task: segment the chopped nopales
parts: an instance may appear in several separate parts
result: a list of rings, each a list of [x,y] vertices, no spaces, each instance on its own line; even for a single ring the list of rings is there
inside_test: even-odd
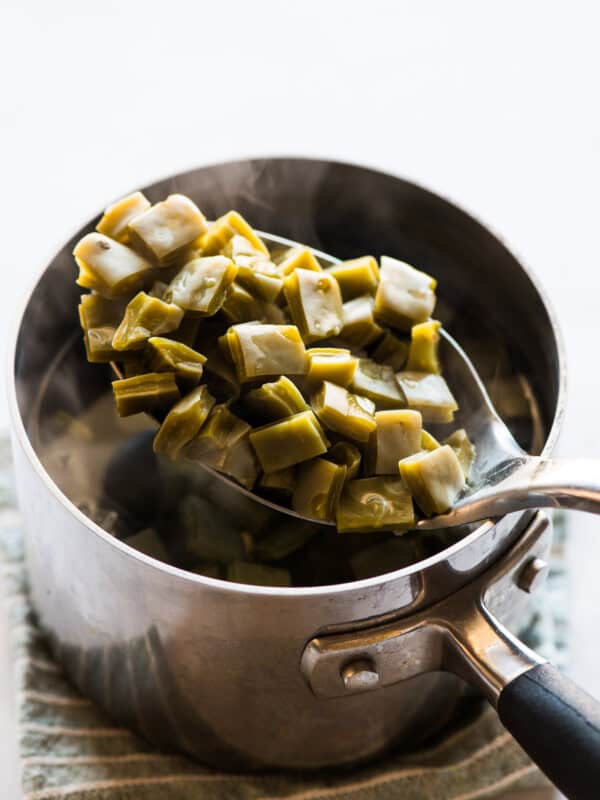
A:
[[[173,460],[178,457],[182,448],[186,445],[197,435],[214,405],[215,400],[204,384],[194,389],[171,408],[154,439],[153,448],[155,452],[164,454]]]
[[[201,319],[196,317],[185,316],[177,329],[169,334],[169,339],[175,341],[180,342],[190,347],[194,347],[198,334]]]
[[[374,404],[368,399],[349,392],[345,389],[325,380],[320,390],[311,397],[311,405],[317,416],[324,426],[354,441],[365,443],[376,426],[374,414],[375,408]]]
[[[377,427],[370,435],[367,448],[367,457],[368,473],[375,475],[394,474],[397,469],[398,461],[421,450],[422,420],[420,412],[404,409],[379,411],[375,413],[375,418]]]
[[[316,417],[312,411],[308,410],[284,419],[256,429],[250,433],[250,442],[254,448],[262,468],[267,473],[283,469],[313,458],[326,452],[328,443]]]
[[[285,376],[281,376],[276,382],[267,383],[245,394],[244,403],[256,417],[264,421],[275,421],[308,410],[309,407],[296,385]]]
[[[438,374],[441,372],[438,354],[439,334],[441,323],[436,320],[428,320],[428,321],[414,325],[411,332],[411,342],[406,369],[410,371],[425,372]]]
[[[228,288],[222,306],[223,313],[230,322],[235,324],[253,321],[263,321],[265,318],[265,311],[262,302],[255,297],[248,291],[239,284],[236,279]]]
[[[156,531],[151,528],[145,528],[126,538],[125,543],[139,552],[156,559],[164,562],[169,563],[169,559],[168,554],[163,542]]]
[[[341,294],[337,280],[327,273],[303,269],[296,269],[285,278],[284,291],[292,319],[298,328],[305,342],[309,343],[337,335],[341,331],[343,322],[342,301]]]
[[[269,473],[263,473],[259,479],[258,486],[263,493],[268,496],[289,501],[293,493],[295,484],[295,467],[288,467]]]
[[[386,365],[377,363],[370,359],[359,359],[358,364],[350,385],[351,389],[356,393],[373,401],[377,409],[384,409],[401,408],[406,406],[406,400],[400,389],[392,368]]]
[[[189,386],[193,386],[199,383],[203,374],[204,365],[208,359],[202,354],[181,342],[161,337],[151,337],[148,341],[148,351],[147,360],[152,370],[156,372],[170,371],[174,373],[176,377]]]
[[[320,272],[322,268],[318,261],[310,249],[306,247],[297,247],[289,250],[285,255],[283,260],[277,265],[279,272],[282,276],[287,276],[297,269],[301,269]]]
[[[345,480],[351,480],[357,476],[360,468],[362,456],[358,447],[351,443],[342,441],[333,445],[324,456],[328,460],[346,467],[346,471]]]
[[[234,364],[234,358],[232,350],[233,339],[235,338],[228,331],[217,337],[217,344],[221,354],[227,362],[232,365]],[[247,323],[239,323],[242,324],[249,324],[254,325],[259,324],[255,321],[251,321]]]
[[[340,339],[358,348],[364,348],[375,342],[383,335],[384,331],[375,321],[373,314],[374,300],[370,295],[364,295],[342,304],[342,328],[340,332]]]
[[[204,374],[203,378],[220,402],[229,401],[239,396],[241,388],[234,369],[231,363],[221,353],[216,343],[211,343],[206,351],[207,359],[204,369]]]
[[[295,511],[309,518],[323,520],[334,520],[338,500],[344,484],[347,468],[324,458],[316,458],[299,465],[297,472],[297,478],[292,500],[292,506]]]
[[[418,372],[403,371],[396,374],[396,378],[406,398],[408,407],[421,413],[425,423],[446,423],[452,421],[458,406],[443,377],[435,374]]]
[[[287,557],[292,553],[301,548],[316,534],[315,526],[300,520],[289,519],[286,524],[271,531],[257,542],[253,554],[257,560],[270,562],[277,561]]]
[[[476,457],[476,448],[469,438],[467,432],[463,429],[457,429],[445,440],[444,444],[451,446],[455,452],[463,470],[466,479],[468,479],[474,462]]]
[[[187,262],[170,283],[165,295],[165,299],[176,304],[189,313],[200,316],[211,316],[217,312],[224,303],[227,293],[237,274],[237,268],[233,262],[224,256],[198,257]]]
[[[283,568],[264,565],[254,563],[237,561],[228,565],[227,572],[227,580],[234,582],[261,586],[282,587],[286,587],[291,585],[291,579],[289,571]]]
[[[122,360],[122,371],[123,377],[128,378],[139,376],[148,373],[148,366],[145,360],[143,351],[139,350],[137,351],[125,351],[124,354],[128,358]]]
[[[235,262],[238,267],[237,281],[257,298],[267,303],[275,303],[283,288],[283,280],[280,276],[261,271],[260,269],[247,266],[242,266]]]
[[[260,263],[269,264],[275,269],[275,266],[271,264],[269,251],[266,247],[262,250],[254,245],[248,238],[236,232],[221,249],[221,253],[236,261],[236,263],[245,264],[256,265]]]
[[[344,302],[366,294],[375,294],[379,281],[379,269],[375,258],[371,256],[365,256],[337,264],[327,269],[328,273],[335,277],[340,287]]]
[[[272,303],[265,303],[263,316],[266,323],[280,325],[289,324],[291,321],[289,313],[287,312],[287,308],[282,308],[276,304]]]
[[[152,412],[161,411],[169,407],[181,397],[173,373],[145,373],[134,377],[126,378],[112,382],[112,387],[119,416],[127,416],[143,412]]]
[[[349,559],[362,544],[347,538],[334,565],[319,565],[319,552],[328,560],[334,551],[334,537],[307,539],[335,518],[339,532],[380,532],[375,541],[383,542],[387,531],[404,532],[414,524],[413,494],[425,513],[446,510],[472,466],[476,451],[462,428],[440,444],[422,425],[451,422],[458,406],[440,372],[438,349],[440,323],[430,318],[436,303],[436,279],[397,259],[383,256],[379,265],[370,255],[339,263],[303,245],[286,246],[272,237],[268,246],[241,215],[233,209],[209,224],[191,199],[175,194],[153,205],[137,191],[107,208],[94,233],[86,234],[74,248],[80,284],[94,293],[83,296],[78,309],[88,361],[113,364],[115,373],[126,376],[112,385],[119,415],[147,412],[161,422],[154,444],[161,470],[175,470],[200,492],[194,507],[196,532],[186,534],[187,512],[182,514],[168,551],[175,564],[221,576],[232,561],[231,579],[263,565],[249,562],[286,560],[295,581],[348,580],[353,575]],[[251,515],[254,521],[232,519],[214,503],[213,490],[233,498],[232,491],[192,463],[199,461],[271,501],[288,507],[297,517],[272,527],[266,523],[268,509],[257,502]],[[404,539],[415,560],[432,551],[417,531]],[[226,557],[215,552],[213,544],[223,528],[236,533]],[[376,556],[385,567],[386,548]],[[238,535],[237,524],[248,526]]]
[[[371,354],[372,359],[378,362],[389,366],[396,372],[403,368],[407,360],[409,349],[409,343],[400,339],[390,331],[386,331],[383,337],[379,342]]]
[[[257,459],[248,437],[251,426],[234,414],[224,404],[214,406],[199,432],[183,449],[183,456],[190,461],[199,461],[233,478],[244,487],[250,489],[254,486],[260,471]]]
[[[206,220],[201,212],[189,198],[179,194],[173,194],[140,214],[136,215],[129,223],[128,228],[129,238],[132,245],[159,266],[171,264],[199,237],[207,230]]]
[[[423,556],[417,545],[406,536],[392,537],[369,547],[362,549],[350,557],[350,561],[355,578],[359,580],[390,572],[404,567],[416,562]]]
[[[112,346],[112,340],[115,332],[121,321],[126,307],[124,301],[110,300],[99,295],[86,294],[81,296],[81,302],[79,306],[79,317],[81,326],[84,333],[84,340],[88,362],[96,363],[106,363],[122,357]]]
[[[199,246],[203,255],[213,255],[223,250],[232,238],[237,234],[249,241],[253,248],[267,255],[269,254],[268,248],[243,217],[238,212],[231,210],[210,225],[199,241]]]
[[[89,233],[78,242],[72,253],[80,270],[77,282],[82,287],[91,289],[107,297],[116,297],[134,292],[141,287],[151,271],[151,263],[130,248],[100,233]]]
[[[136,216],[150,208],[151,204],[142,192],[137,191],[127,196],[116,202],[107,208],[96,227],[97,231],[118,241],[124,244],[129,243],[129,236],[128,225]]]
[[[236,234],[222,251],[232,259],[238,268],[237,281],[252,294],[264,302],[273,303],[281,293],[283,286],[283,279],[276,266],[264,254],[253,247],[248,240]]]
[[[185,457],[191,460],[202,460],[217,469],[221,469],[225,462],[228,451],[232,448],[251,430],[251,426],[241,418],[231,412],[227,406],[223,404],[214,405],[206,421],[202,426],[199,432],[189,443],[185,449]]]
[[[260,467],[254,449],[251,444],[249,438],[249,434],[245,433],[232,447],[226,449],[222,460],[218,469],[225,474],[233,478],[240,484],[248,489],[252,489],[260,473]]]
[[[245,324],[237,324],[228,329],[226,336],[229,348],[239,380],[245,382],[255,378],[285,375],[298,375],[305,374],[307,370],[307,358],[304,344],[297,328],[293,325]]]
[[[420,509],[427,515],[440,514],[450,509],[465,485],[465,478],[462,467],[454,450],[448,444],[434,450],[421,452],[404,459],[398,465],[401,476]]]
[[[182,321],[184,314],[183,310],[178,306],[151,296],[141,291],[127,305],[123,318],[113,336],[112,345],[115,350],[120,351],[143,348],[150,337],[176,330]]]
[[[149,296],[155,297],[159,299],[163,299],[166,291],[169,285],[161,281],[156,280],[152,285],[148,292]]]
[[[414,509],[411,495],[400,478],[386,476],[348,481],[344,487],[337,507],[336,520],[339,533],[368,532],[376,530],[389,530],[397,532],[410,529],[415,523]]]
[[[346,348],[311,348],[307,350],[308,362],[308,371],[306,376],[307,384],[311,389],[317,388],[323,381],[329,381],[344,387],[349,385],[355,373],[358,361]]]
[[[421,436],[421,449],[429,451],[434,450],[441,446],[440,444],[431,433],[423,429]]]
[[[426,321],[432,313],[436,303],[435,290],[437,283],[434,278],[397,259],[381,256],[380,280],[375,299],[374,312],[375,320],[401,330],[409,331],[414,324]]]
[[[195,564],[198,560],[226,565],[238,559],[244,559],[246,551],[241,533],[226,524],[215,511],[215,507],[208,499],[192,494],[187,494],[176,510],[176,522],[183,535],[184,548]]]

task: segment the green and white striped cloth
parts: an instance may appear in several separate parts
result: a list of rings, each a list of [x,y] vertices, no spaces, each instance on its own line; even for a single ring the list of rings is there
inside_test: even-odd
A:
[[[28,598],[19,515],[15,506],[7,443],[0,441],[0,582],[6,602],[14,657],[23,795],[26,800],[215,800],[319,800],[333,797],[337,800],[428,800],[472,800],[491,797],[510,790],[547,786],[546,780],[501,725],[490,707],[476,704],[448,729],[445,736],[418,752],[393,754],[376,763],[351,770],[311,773],[227,774],[208,769],[183,756],[163,754],[126,729],[116,726],[96,707],[72,687],[50,655],[37,626]],[[559,558],[543,603],[535,610],[534,643],[556,661],[565,653],[557,644],[557,631],[563,632],[564,620],[555,609],[564,609],[564,582]]]

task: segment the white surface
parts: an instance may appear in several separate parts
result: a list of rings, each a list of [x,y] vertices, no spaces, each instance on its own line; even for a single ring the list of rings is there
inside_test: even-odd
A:
[[[114,2],[0,0],[0,217],[2,228],[0,252],[0,342],[4,343],[15,304],[47,255],[103,204],[130,189],[190,166],[247,155],[282,154],[320,155],[359,162],[404,175],[445,194],[490,223],[537,272],[546,287],[562,325],[570,367],[570,401],[561,450],[580,455],[600,454],[600,423],[597,418],[598,289],[597,187],[600,176],[600,107],[596,99],[600,54],[597,46],[598,6],[592,2],[427,2],[308,0],[301,2]],[[596,655],[586,635],[600,626],[599,525],[594,519],[580,519],[574,541],[574,674],[600,696]],[[4,399],[0,403],[0,426],[7,425]]]

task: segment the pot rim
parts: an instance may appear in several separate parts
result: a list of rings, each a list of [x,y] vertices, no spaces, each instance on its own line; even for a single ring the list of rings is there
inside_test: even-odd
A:
[[[457,554],[488,534],[496,525],[490,520],[485,521],[467,536],[431,557],[394,571],[365,579],[336,584],[311,587],[264,587],[231,582],[199,575],[157,560],[136,550],[107,532],[84,514],[59,488],[42,464],[27,434],[17,401],[15,365],[17,344],[26,308],[39,282],[50,264],[64,246],[53,248],[49,258],[45,258],[17,304],[12,322],[9,328],[9,345],[7,349],[7,399],[13,435],[22,448],[39,477],[47,488],[78,521],[110,545],[116,547],[126,556],[176,578],[252,596],[270,596],[276,599],[340,595],[387,585],[414,574],[424,571]],[[564,341],[555,310],[539,278],[501,235],[463,206],[456,203],[445,195],[431,190],[414,181],[406,179],[396,174],[363,164],[335,159],[277,155],[273,157],[259,156],[208,164],[161,178],[144,187],[143,191],[167,180],[175,180],[204,167],[222,167],[258,161],[298,161],[343,166],[399,180],[417,190],[443,201],[466,216],[499,242],[516,260],[535,290],[548,317],[555,341],[558,366],[558,387],[555,412],[551,427],[541,452],[542,457],[549,455],[555,447],[565,415],[567,374]],[[68,241],[90,222],[89,217],[74,230]],[[102,214],[101,209],[91,220]]]

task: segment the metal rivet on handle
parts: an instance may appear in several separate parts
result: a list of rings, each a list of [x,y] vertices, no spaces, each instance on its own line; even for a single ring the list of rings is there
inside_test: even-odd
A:
[[[547,576],[549,570],[549,566],[547,562],[540,558],[536,557],[529,560],[521,570],[517,580],[517,585],[525,592],[531,593],[537,590],[544,582]]]
[[[364,691],[376,688],[379,682],[379,675],[373,662],[368,659],[359,659],[348,664],[341,670],[341,676],[345,687],[348,691],[355,692]]]

